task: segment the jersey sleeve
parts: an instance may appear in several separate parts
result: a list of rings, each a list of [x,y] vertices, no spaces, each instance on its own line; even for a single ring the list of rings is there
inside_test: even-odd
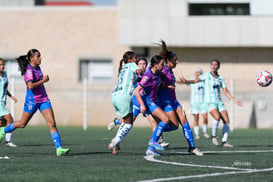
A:
[[[151,77],[150,77],[146,75],[144,75],[141,80],[139,84],[140,86],[144,88],[148,86],[150,81]]]
[[[130,67],[133,72],[136,72],[137,68],[138,70],[139,68],[135,63],[131,63]]]
[[[223,76],[221,79],[222,80],[221,85],[222,88],[226,88],[227,86],[226,82]]]
[[[25,74],[24,77],[26,83],[27,83],[34,80],[33,75],[33,70],[29,69],[27,69]]]
[[[203,82],[206,78],[206,74],[205,73],[199,76],[200,81],[201,79]]]

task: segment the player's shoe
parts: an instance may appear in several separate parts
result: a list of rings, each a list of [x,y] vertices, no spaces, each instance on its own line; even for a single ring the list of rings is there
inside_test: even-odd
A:
[[[222,142],[221,146],[224,147],[231,148],[235,147],[234,146],[226,142]]]
[[[5,145],[8,147],[17,147],[17,145],[12,142],[5,142]]]
[[[170,144],[168,142],[162,141],[164,142],[158,143],[164,148],[168,148]]]
[[[108,131],[110,131],[114,128],[115,128],[116,125],[114,121],[118,118],[114,118],[114,120],[113,121],[109,123],[108,128],[107,126]]]
[[[56,149],[56,155],[58,156],[62,156],[68,154],[70,152],[70,148],[66,148],[58,147],[60,148]]]
[[[209,138],[210,138],[209,134],[205,133],[204,132],[203,136],[208,139]]]
[[[120,145],[120,143],[116,145],[115,148],[117,150],[121,150]],[[114,146],[114,139],[115,139],[114,137],[111,141],[111,142]]]
[[[113,155],[117,155],[116,148],[113,142],[111,142],[108,147],[112,152]]]
[[[150,156],[151,155],[156,156],[160,156],[160,153],[156,152],[154,148],[152,147],[148,147],[146,151],[146,156]]]
[[[219,146],[219,145],[218,141],[216,137],[212,137],[212,142],[215,146]]]
[[[200,137],[201,136],[197,135],[196,134],[195,139],[200,139]]]
[[[163,150],[165,150],[164,147],[163,147],[158,143],[154,142],[153,143],[151,139],[149,142],[149,146],[152,147],[153,147],[157,150],[165,151]]]
[[[197,148],[190,148],[189,151],[189,153],[195,155],[199,156],[203,156],[204,154]]]
[[[4,131],[5,127],[1,127],[0,130],[0,143],[5,136],[6,135]]]

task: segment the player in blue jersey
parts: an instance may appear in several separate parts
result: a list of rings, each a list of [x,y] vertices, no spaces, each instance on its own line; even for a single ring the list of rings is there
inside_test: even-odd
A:
[[[159,91],[159,102],[161,105],[161,107],[168,116],[169,116],[170,122],[165,130],[166,131],[171,131],[177,129],[181,124],[182,130],[182,131],[189,145],[189,153],[200,156],[204,155],[203,154],[199,149],[195,147],[195,143],[193,138],[192,131],[185,113],[181,105],[177,99],[176,96],[175,88],[176,80],[175,76],[172,70],[175,68],[178,62],[177,56],[174,52],[170,51],[168,51],[166,43],[162,39],[161,43],[162,51],[161,49],[160,55],[164,58],[165,62],[165,66],[163,67],[162,74],[162,79],[165,83],[165,87]]]
[[[220,61],[216,59],[212,59],[210,63],[211,72],[209,72],[205,73],[195,80],[187,80],[183,77],[180,78],[181,82],[186,83],[196,83],[202,81],[204,81],[205,87],[205,102],[206,102],[208,106],[208,110],[213,118],[214,119],[212,125],[212,141],[215,146],[219,145],[217,138],[217,132],[220,119],[222,119],[224,124],[222,130],[222,142],[221,146],[226,147],[233,147],[233,145],[232,145],[227,142],[229,134],[229,123],[230,123],[228,114],[220,95],[220,91],[221,87],[227,97],[239,106],[242,106],[241,102],[235,99],[230,93],[227,88],[225,80],[223,76],[219,75],[218,71],[220,68]]]
[[[20,121],[16,121],[10,124],[6,127],[2,127],[0,130],[0,140],[2,140],[6,133],[13,132],[17,128],[24,128],[36,112],[38,108],[49,126],[51,138],[54,143],[56,150],[56,155],[61,156],[69,153],[70,149],[68,148],[63,148],[61,143],[61,139],[58,131],[56,125],[56,123],[52,106],[48,97],[45,88],[43,84],[49,81],[48,74],[44,76],[39,65],[40,65],[42,60],[40,52],[36,49],[32,49],[28,51],[27,55],[20,56],[17,60],[22,76],[24,76],[25,83],[27,87],[25,99],[24,110]]]
[[[9,110],[6,105],[7,96],[9,96],[16,104],[17,100],[17,99],[11,95],[11,94],[8,90],[8,80],[7,73],[3,70],[5,70],[5,63],[4,59],[0,58],[0,100],[0,126],[3,127],[3,126],[11,124],[13,122],[13,118],[10,113]],[[12,137],[12,133],[6,133],[5,140],[5,145],[11,147],[18,147],[11,141]]]
[[[127,135],[130,131],[133,126],[133,111],[132,96],[134,89],[134,84],[136,84],[137,80],[137,74],[141,74],[141,70],[136,64],[136,55],[133,51],[128,51],[124,53],[123,57],[120,62],[118,78],[118,82],[112,93],[112,103],[116,111],[117,115],[121,116],[123,121],[120,126],[115,137],[111,142],[109,145],[109,149],[111,150],[113,155],[117,154],[116,150],[116,146],[121,142],[122,142]]]

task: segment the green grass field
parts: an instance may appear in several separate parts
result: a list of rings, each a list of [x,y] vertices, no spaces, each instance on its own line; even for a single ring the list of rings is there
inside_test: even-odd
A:
[[[62,157],[56,157],[54,148],[49,133],[47,126],[43,127],[30,127],[23,129],[19,129],[14,132],[13,139],[14,143],[18,144],[18,148],[10,148],[0,145],[0,157],[8,156],[10,159],[0,159],[1,170],[0,175],[0,181],[120,181],[139,181],[143,180],[166,181],[172,180],[181,181],[234,181],[273,181],[273,130],[256,130],[252,129],[244,130],[236,130],[230,134],[230,143],[234,144],[235,148],[230,149],[213,146],[210,140],[202,138],[196,141],[196,145],[206,154],[202,157],[199,157],[187,154],[187,145],[180,129],[171,133],[167,133],[163,136],[171,145],[160,157],[150,158],[148,159],[157,161],[149,161],[143,157],[144,155],[151,132],[150,128],[134,128],[121,146],[121,150],[118,156],[113,156],[108,149],[108,144],[110,140],[115,134],[116,130],[109,132],[105,128],[89,127],[87,131],[83,131],[80,127],[60,127],[59,130],[62,136],[63,146],[67,146],[71,147],[71,151],[70,155]]]

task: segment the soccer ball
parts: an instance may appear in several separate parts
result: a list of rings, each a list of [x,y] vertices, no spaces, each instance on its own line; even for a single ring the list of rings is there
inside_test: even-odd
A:
[[[265,71],[259,72],[256,76],[256,80],[258,84],[259,85],[263,87],[265,87],[269,86],[272,82],[272,75],[269,71],[263,70]]]

